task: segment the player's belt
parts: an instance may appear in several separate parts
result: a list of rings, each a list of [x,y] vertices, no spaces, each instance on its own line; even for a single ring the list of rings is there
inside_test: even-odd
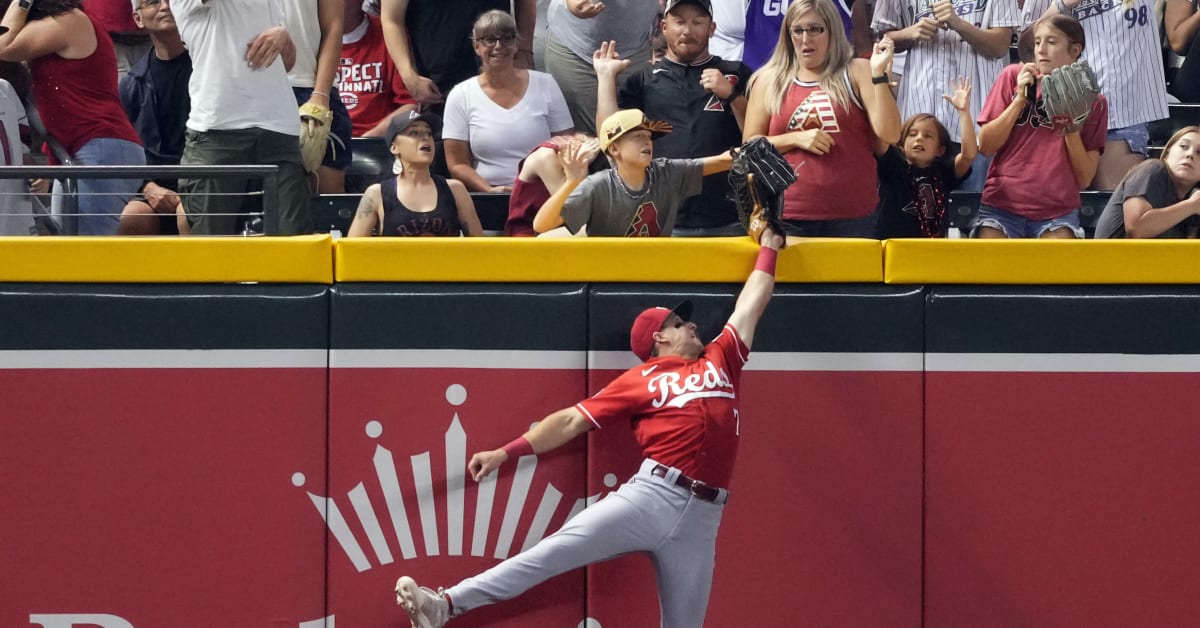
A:
[[[720,496],[721,490],[698,480],[695,480],[679,472],[674,480],[674,484],[689,491],[691,494],[699,499],[709,502],[716,502]],[[658,464],[650,470],[651,475],[663,478],[667,478],[670,467],[660,464]]]

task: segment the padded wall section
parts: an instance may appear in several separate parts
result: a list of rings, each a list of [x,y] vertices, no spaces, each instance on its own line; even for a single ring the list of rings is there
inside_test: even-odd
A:
[[[923,296],[919,287],[780,285],[759,326],[740,389],[742,443],[718,541],[714,586],[706,626],[835,626],[916,628],[921,621],[921,440]],[[593,393],[637,360],[628,350],[628,327],[641,308],[693,299],[695,319],[705,340],[716,336],[733,309],[739,285],[680,286],[625,284],[595,286],[591,304],[589,388]],[[642,556],[630,556],[588,569],[588,613],[606,626],[655,626],[659,617],[652,564]],[[611,474],[624,480],[637,469],[639,454],[628,426],[615,426],[593,433],[588,457],[590,493],[606,490]]]
[[[571,405],[586,393],[586,290],[581,284],[514,285],[342,284],[335,288],[330,366],[329,457],[330,514],[329,535],[329,606],[339,626],[407,625],[390,592],[398,576],[408,573],[428,587],[448,586],[499,563],[551,533],[584,504],[584,438],[548,455],[506,463],[497,474],[479,483],[464,475],[471,454],[500,447],[553,411]],[[584,618],[582,569],[554,578],[515,602],[497,604],[455,620],[455,626],[577,626]]]
[[[295,483],[303,473],[305,489],[324,492],[328,287],[307,285],[19,285],[0,285],[0,357],[0,477],[4,478],[5,515],[0,522],[5,568],[0,575],[0,625],[201,626],[295,625],[324,616],[325,557],[321,515]]]
[[[1139,287],[953,288],[933,288],[927,315],[926,466],[926,624],[927,628],[1184,626],[1200,618],[1200,576],[1194,567],[1200,548],[1195,532],[1200,525],[1200,424],[1195,421],[1194,399],[1200,376],[1199,290],[1189,287],[1162,289]]]

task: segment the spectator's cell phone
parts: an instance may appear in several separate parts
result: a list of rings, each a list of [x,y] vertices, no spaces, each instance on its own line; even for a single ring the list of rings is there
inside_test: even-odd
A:
[[[1030,83],[1024,87],[1024,95],[1029,102],[1033,102],[1035,100],[1036,92],[1036,88],[1034,83]]]

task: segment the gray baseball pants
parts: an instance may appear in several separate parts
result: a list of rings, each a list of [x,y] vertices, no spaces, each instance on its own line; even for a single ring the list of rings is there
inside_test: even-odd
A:
[[[727,494],[723,490],[717,503],[703,501],[673,483],[680,471],[672,468],[664,479],[650,474],[657,462],[646,459],[638,472],[617,490],[583,511],[532,548],[446,590],[453,603],[455,616],[491,603],[513,598],[546,580],[567,571],[634,552],[644,552],[650,555],[656,573],[663,628],[700,628],[703,624],[712,582],[716,537]]]

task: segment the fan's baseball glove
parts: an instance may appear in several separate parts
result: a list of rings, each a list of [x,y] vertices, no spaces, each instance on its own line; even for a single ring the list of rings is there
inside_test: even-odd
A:
[[[1069,132],[1077,132],[1082,128],[1100,91],[1097,78],[1085,60],[1079,61],[1059,68],[1041,79],[1042,104],[1045,111],[1058,128],[1062,128]]]
[[[791,166],[765,137],[759,137],[732,150],[733,162],[728,174],[728,179],[740,218],[748,233],[756,242],[760,240],[763,231],[768,225],[779,235],[785,234],[781,218],[784,190],[795,181],[797,177]]]
[[[299,108],[301,124],[300,143],[301,155],[305,170],[309,172],[314,172],[321,166],[329,139],[332,120],[332,113],[330,109],[311,103],[307,103]]]

